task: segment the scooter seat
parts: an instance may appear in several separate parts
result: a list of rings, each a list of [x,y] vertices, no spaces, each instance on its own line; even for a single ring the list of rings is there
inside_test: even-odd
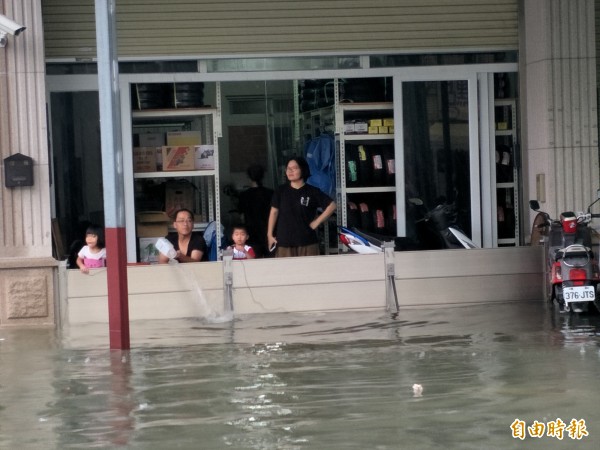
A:
[[[355,227],[351,227],[350,230],[352,232],[366,240],[372,244],[377,246],[381,248],[384,242],[394,242],[394,250],[399,251],[418,250],[418,247],[416,243],[413,239],[406,237],[390,236],[369,232],[367,233],[360,230]]]
[[[594,254],[592,250],[588,247],[583,246],[579,245],[573,245],[565,248],[557,249],[554,258],[555,262],[566,257],[573,258],[581,258],[586,257],[594,260]]]

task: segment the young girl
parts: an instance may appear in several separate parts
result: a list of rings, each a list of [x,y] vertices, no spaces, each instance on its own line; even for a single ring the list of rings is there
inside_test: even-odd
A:
[[[236,225],[233,229],[232,236],[232,240],[235,244],[228,247],[233,251],[233,260],[247,259],[251,259],[255,258],[255,254],[253,248],[246,244],[249,237],[248,233],[244,225]]]
[[[90,268],[98,268],[106,266],[106,252],[102,229],[99,226],[91,225],[87,228],[85,237],[86,245],[78,252],[77,265],[82,273],[88,274]]]

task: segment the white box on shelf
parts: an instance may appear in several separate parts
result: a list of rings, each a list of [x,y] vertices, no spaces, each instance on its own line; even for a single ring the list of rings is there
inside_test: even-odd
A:
[[[139,262],[146,262],[151,263],[158,262],[158,257],[159,253],[155,246],[156,241],[161,237],[165,236],[161,236],[159,237],[147,237],[139,238]]]
[[[214,155],[214,145],[200,145],[195,147],[195,170],[214,170],[215,166]]]
[[[165,133],[139,133],[139,141],[140,147],[162,147],[165,143]]]

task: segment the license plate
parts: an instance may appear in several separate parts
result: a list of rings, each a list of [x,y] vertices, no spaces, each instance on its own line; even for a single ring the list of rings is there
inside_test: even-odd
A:
[[[563,287],[563,295],[565,302],[571,302],[594,301],[595,299],[595,288],[592,286],[577,286],[575,287]]]

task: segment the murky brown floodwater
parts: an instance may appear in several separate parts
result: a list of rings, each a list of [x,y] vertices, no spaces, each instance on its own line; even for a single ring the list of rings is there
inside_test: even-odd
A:
[[[207,323],[200,320],[151,321],[132,324],[132,348],[131,352],[107,351],[107,325],[96,325],[74,328],[60,337],[50,330],[0,330],[0,448],[13,449],[125,448],[136,449],[419,449],[456,448],[465,449],[600,448],[600,411],[600,316],[558,314],[541,302],[425,310],[405,309],[395,319],[384,313],[273,314],[239,318],[229,323]],[[543,437],[514,438],[511,424],[515,423],[515,433],[536,422],[545,427]],[[420,384],[424,390],[417,396],[412,385]],[[564,433],[562,441],[556,435],[561,429]]]

